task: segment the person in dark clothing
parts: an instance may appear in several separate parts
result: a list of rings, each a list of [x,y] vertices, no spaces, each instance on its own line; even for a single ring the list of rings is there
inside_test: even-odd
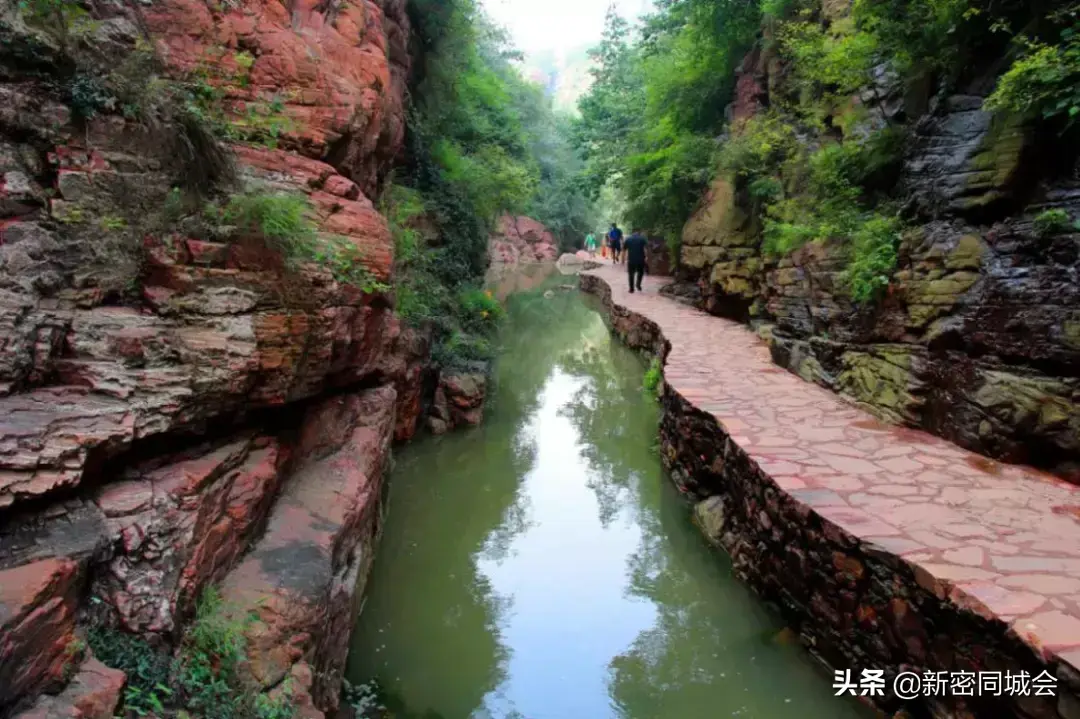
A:
[[[640,230],[635,229],[631,236],[625,240],[624,246],[629,279],[629,288],[631,293],[642,290],[642,282],[646,267],[647,240]]]
[[[611,249],[614,262],[618,264],[623,261],[622,253],[623,233],[614,222],[608,234],[608,244]]]

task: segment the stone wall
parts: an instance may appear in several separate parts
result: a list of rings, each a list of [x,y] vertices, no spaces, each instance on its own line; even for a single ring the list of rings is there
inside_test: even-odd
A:
[[[888,538],[871,541],[852,535],[783,489],[708,412],[690,402],[665,382],[661,398],[663,413],[660,430],[663,463],[673,482],[693,503],[695,520],[708,540],[731,556],[736,575],[781,612],[808,650],[833,667],[884,669],[886,694],[873,700],[885,715],[999,719],[1003,717],[1072,719],[1080,707],[1080,674],[1050,649],[1023,641],[1014,628],[949,582],[940,581],[902,558],[902,538],[893,551],[884,545]],[[1057,681],[1057,696],[947,696],[904,701],[892,694],[892,680],[899,672],[928,672],[984,671],[1027,672],[1031,678],[1047,672]],[[671,347],[656,323],[613,302],[610,289],[601,278],[587,274],[580,277],[582,290],[599,296],[610,328],[627,345],[663,362]],[[829,494],[828,490],[806,490],[810,494]]]
[[[781,259],[762,251],[762,221],[748,192],[734,178],[719,176],[682,231],[681,278],[694,286],[697,305],[714,314],[752,323],[770,340],[775,361],[804,378],[832,389],[888,420],[926,429],[998,460],[1035,464],[1080,482],[1080,231],[1039,233],[1032,223],[1036,215],[1048,209],[1065,210],[1072,220],[1080,220],[1080,188],[1075,167],[1063,170],[1061,153],[1073,152],[1050,132],[1038,136],[1015,119],[982,111],[986,77],[965,92],[936,98],[902,98],[896,88],[881,89],[894,125],[906,114],[911,133],[895,195],[906,207],[910,226],[899,246],[899,261],[881,298],[862,305],[853,304],[842,282],[846,242],[807,246]],[[746,119],[768,107],[772,95],[784,92],[784,71],[778,59],[759,49],[747,56],[739,71],[732,117]]]

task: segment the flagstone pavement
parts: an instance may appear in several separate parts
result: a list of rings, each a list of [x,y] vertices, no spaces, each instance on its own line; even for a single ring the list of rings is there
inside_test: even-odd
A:
[[[1080,667],[1080,488],[1029,467],[1001,464],[924,432],[886,424],[832,393],[773,364],[766,344],[745,326],[704,313],[657,294],[666,278],[645,277],[644,292],[629,294],[624,268],[605,265],[591,272],[609,284],[614,302],[658,324],[671,346],[664,373],[667,384],[698,409],[712,414],[734,441],[788,494],[852,535],[886,549],[949,587],[949,598],[958,605],[1008,622],[1022,639],[1049,658],[1056,656],[1074,667]]]

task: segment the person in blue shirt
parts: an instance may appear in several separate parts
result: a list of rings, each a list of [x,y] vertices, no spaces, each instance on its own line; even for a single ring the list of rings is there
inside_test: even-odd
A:
[[[623,234],[616,224],[612,223],[611,228],[607,236],[608,244],[612,251],[614,262],[618,264],[623,262],[622,249]]]

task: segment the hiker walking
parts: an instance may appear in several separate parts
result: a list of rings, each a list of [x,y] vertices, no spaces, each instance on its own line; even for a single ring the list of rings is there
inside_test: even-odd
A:
[[[622,256],[622,250],[623,232],[618,227],[616,223],[612,223],[611,228],[607,235],[608,244],[612,252],[614,263],[622,263],[624,259]]]
[[[625,240],[624,247],[624,253],[628,270],[629,286],[630,293],[642,291],[642,280],[646,269],[647,241],[646,237],[642,234],[640,229],[635,229],[630,237]]]

